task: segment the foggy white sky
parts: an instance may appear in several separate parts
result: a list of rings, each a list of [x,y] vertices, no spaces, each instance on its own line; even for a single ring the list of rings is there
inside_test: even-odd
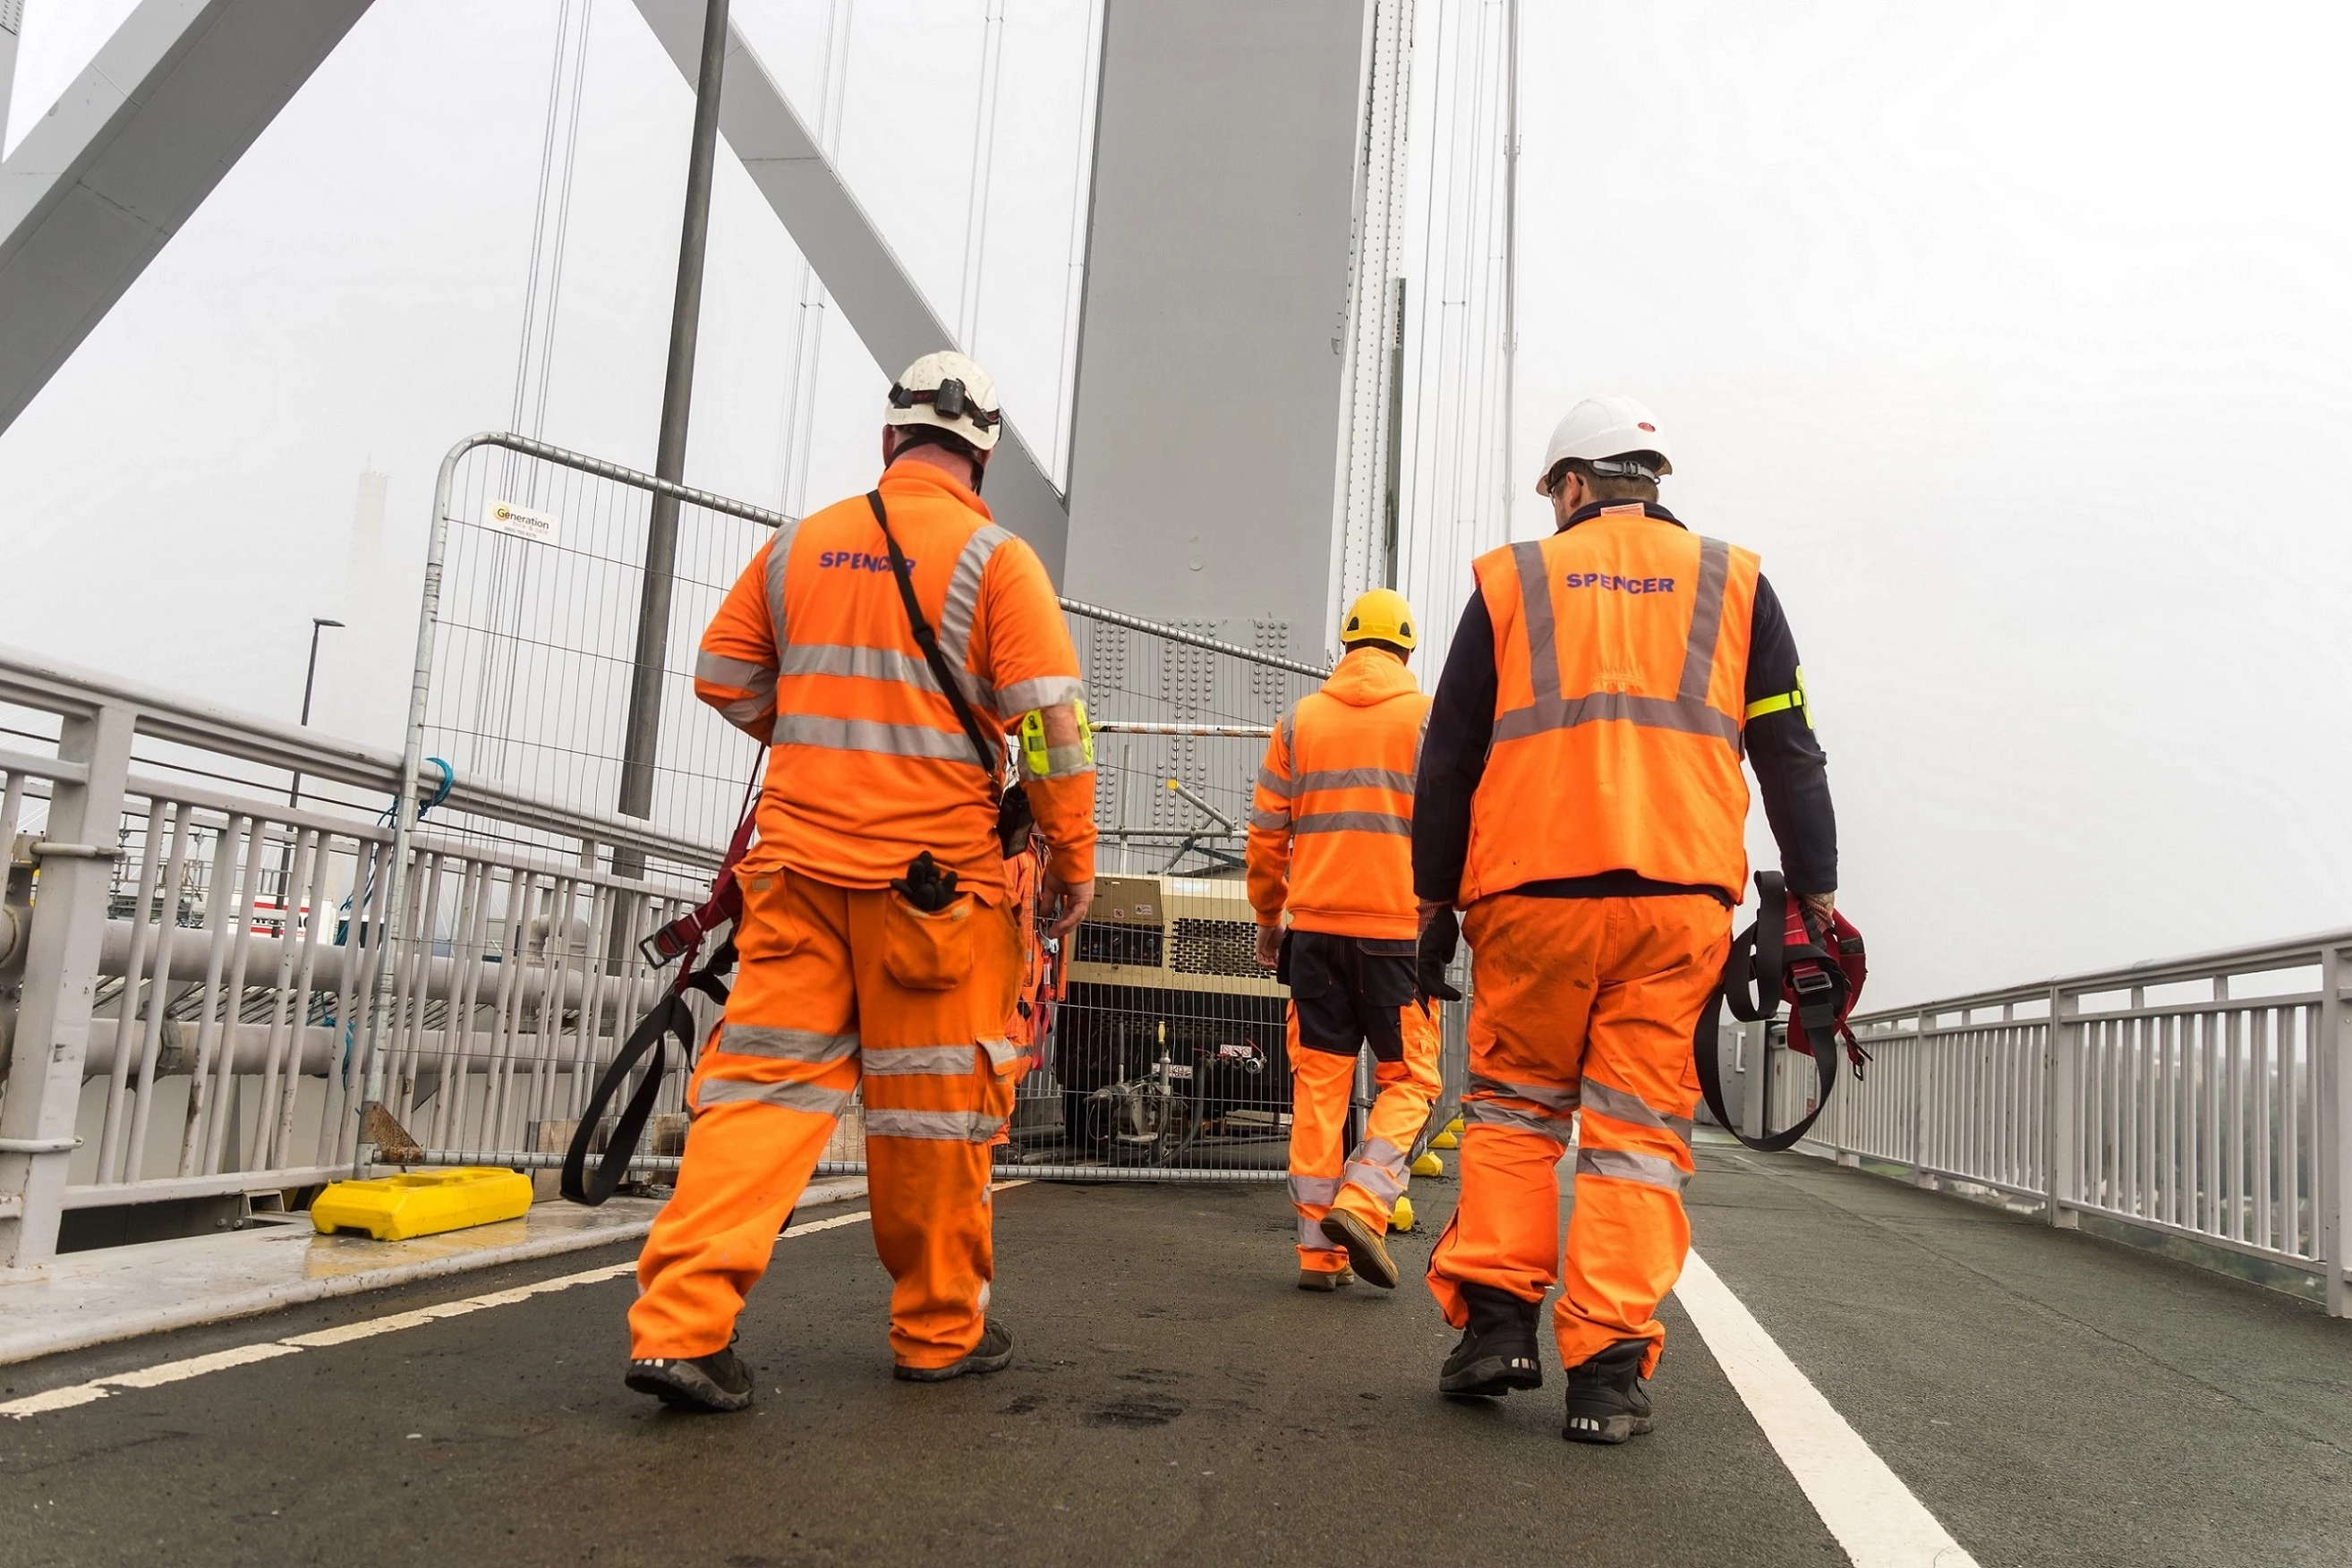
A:
[[[1759,549],[1802,642],[1843,826],[1844,900],[1872,941],[1874,1004],[2315,929],[2352,921],[2346,439],[2352,419],[2351,224],[2342,193],[2352,119],[2338,77],[2352,26],[2323,5],[1570,4],[1526,0],[1516,531],[1546,526],[1528,484],[1549,424],[1579,395],[1614,388],[1646,398],[1676,437],[1667,502],[1695,526]],[[374,8],[0,443],[0,641],[291,718],[310,615],[354,620],[321,661],[321,722],[393,744],[435,465],[455,438],[509,422],[554,0],[407,0]],[[597,0],[547,438],[643,467],[652,459],[689,99],[626,0]],[[1085,0],[1010,0],[978,343],[1032,441],[1050,447],[1059,395],[1087,8]],[[980,5],[861,0],[842,147],[848,177],[945,318],[957,316]],[[688,481],[772,503],[780,493],[782,384],[799,261],[741,171],[722,157]],[[809,490],[813,503],[869,483],[879,374],[837,321],[828,329]],[[12,135],[79,67],[127,0],[30,0]],[[737,14],[803,106],[817,89],[823,0],[738,0]],[[384,563],[368,594],[347,587],[350,522],[360,472],[391,476]],[[939,102],[952,147],[944,158],[905,133],[910,107]]]

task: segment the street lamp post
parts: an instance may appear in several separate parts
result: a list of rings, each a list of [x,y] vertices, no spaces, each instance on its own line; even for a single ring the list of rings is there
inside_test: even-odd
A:
[[[309,726],[314,692],[321,631],[328,627],[342,628],[346,624],[328,617],[311,617],[312,628],[299,721],[304,728]],[[289,822],[288,838],[281,850],[279,875],[285,920],[290,924],[293,889],[287,884],[289,878],[294,830]],[[298,768],[293,773],[289,798],[289,809],[299,808],[302,773]]]

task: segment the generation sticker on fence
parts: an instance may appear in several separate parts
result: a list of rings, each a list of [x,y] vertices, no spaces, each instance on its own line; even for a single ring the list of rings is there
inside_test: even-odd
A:
[[[502,500],[492,500],[486,503],[482,521],[483,527],[516,537],[552,545],[560,543],[562,520],[555,514],[537,510]]]

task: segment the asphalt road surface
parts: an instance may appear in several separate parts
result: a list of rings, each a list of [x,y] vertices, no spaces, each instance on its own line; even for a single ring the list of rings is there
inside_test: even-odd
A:
[[[887,1284],[861,1223],[787,1237],[744,1319],[740,1351],[759,1371],[759,1404],[737,1417],[679,1416],[621,1386],[630,1281],[622,1277],[0,1423],[0,1563],[646,1564],[774,1568],[862,1563],[1151,1564],[1841,1564],[1849,1560],[1677,1303],[1668,1302],[1657,1433],[1614,1450],[1562,1442],[1559,1384],[1498,1402],[1449,1403],[1434,1394],[1434,1372],[1453,1339],[1421,1285],[1313,1296],[1292,1289],[1291,1216],[1278,1188],[1035,1185],[999,1193],[997,1312],[1018,1336],[1011,1371],[937,1386],[895,1383],[884,1334]],[[1982,1568],[2079,1564],[2345,1564],[2352,1552],[2352,1328],[2300,1301],[2092,1237],[1811,1161],[1706,1149],[1691,1194],[1697,1249],[1830,1403]],[[626,1260],[614,1250],[0,1368],[1,1400]],[[1454,1197],[1445,1180],[1415,1184],[1423,1229],[1395,1245],[1413,1276]]]

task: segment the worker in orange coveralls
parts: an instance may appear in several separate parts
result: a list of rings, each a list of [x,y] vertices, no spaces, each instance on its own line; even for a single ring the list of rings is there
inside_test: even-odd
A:
[[[1301,700],[1275,729],[1256,784],[1247,847],[1248,890],[1257,921],[1257,962],[1278,970],[1291,989],[1287,1041],[1293,1095],[1288,1188],[1297,1216],[1298,1288],[1333,1291],[1360,1276],[1386,1289],[1400,1280],[1383,1237],[1409,1178],[1408,1158],[1440,1090],[1437,1024],[1431,1005],[1414,994],[1415,921],[1410,856],[1416,760],[1429,703],[1406,666],[1419,641],[1410,605],[1393,590],[1374,589],[1358,597],[1341,626],[1342,658],[1319,690]],[[1345,1147],[1360,1050],[1370,1044],[1378,1092],[1357,1148]]]
[[[1555,510],[1556,532],[1483,554],[1433,705],[1417,789],[1413,848],[1423,990],[1437,988],[1461,934],[1474,950],[1459,1204],[1433,1251],[1427,1279],[1449,1322],[1465,1332],[1439,1375],[1442,1393],[1482,1396],[1541,1386],[1537,1317],[1556,1279],[1552,1326],[1567,1384],[1565,1438],[1613,1445],[1653,1429],[1647,1388],[1665,1337],[1654,1310],[1682,1272],[1690,1236],[1681,1194],[1693,1174],[1696,1024],[1722,979],[1734,907],[1747,880],[1745,761],[1754,769],[1788,881],[1817,936],[1832,917],[1837,867],[1834,816],[1791,631],[1755,553],[1693,532],[1657,500],[1672,451],[1653,414],[1629,396],[1580,403],[1555,430],[1538,484]],[[1574,1126],[1574,1202],[1562,1245],[1558,1171]]]
[[[999,800],[1008,731],[1031,735],[1013,767],[1049,855],[1037,884],[1056,936],[1076,928],[1093,895],[1094,766],[1077,661],[1053,586],[1032,548],[992,521],[978,492],[1003,417],[986,372],[960,353],[919,359],[889,389],[878,488],[783,525],[735,584],[702,641],[697,696],[771,746],[753,847],[741,864],[740,976],[688,1089],[693,1118],[675,1194],[653,1226],[639,1263],[640,1297],[632,1310],[628,1385],[689,1410],[741,1410],[753,1399],[751,1372],[730,1349],[737,1319],[845,1106],[862,1085],[874,1244],[893,1279],[888,1337],[898,1379],[932,1383],[1009,1365],[1013,1336],[988,1310],[992,1268],[989,1148],[1009,1117],[1020,1053],[1005,1036],[1023,965],[1018,905],[1007,897],[1006,855],[1024,842],[1014,800]],[[933,672],[933,651],[961,702]]]

